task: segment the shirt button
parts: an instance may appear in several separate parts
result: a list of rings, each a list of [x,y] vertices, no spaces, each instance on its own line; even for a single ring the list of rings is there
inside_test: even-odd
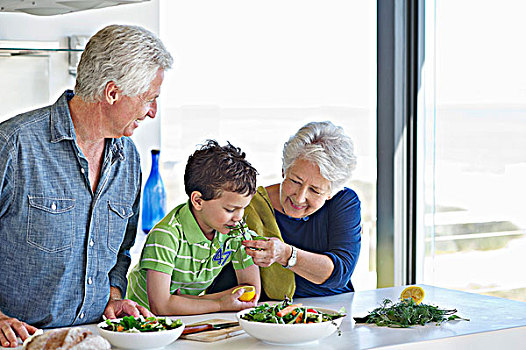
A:
[[[81,168],[81,173],[84,174],[85,172],[84,168]]]
[[[79,317],[81,319],[85,318],[84,317],[84,313],[81,313]]]
[[[53,202],[51,206],[52,211],[53,210],[56,210],[57,207],[55,202]]]
[[[124,217],[125,215],[125,211],[123,208],[121,212]]]
[[[92,240],[91,239],[89,243],[90,247],[93,247],[94,245],[94,241]]]
[[[91,285],[92,284],[92,280],[90,276],[88,279],[88,284]]]

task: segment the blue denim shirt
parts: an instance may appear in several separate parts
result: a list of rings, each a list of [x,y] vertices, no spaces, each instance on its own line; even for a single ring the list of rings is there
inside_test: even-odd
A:
[[[0,312],[39,327],[61,327],[95,322],[100,319],[109,300],[110,286],[117,286],[124,295],[127,285],[126,274],[131,260],[129,252],[136,237],[141,183],[141,175],[139,155],[132,141],[127,137],[106,140],[100,179],[95,194],[91,189],[88,176],[88,162],[78,145],[67,101],[73,97],[73,92],[68,90],[53,105],[19,115],[0,124]]]

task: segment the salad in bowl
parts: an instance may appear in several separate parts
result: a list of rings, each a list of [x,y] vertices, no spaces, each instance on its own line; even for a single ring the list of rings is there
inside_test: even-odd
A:
[[[174,319],[167,317],[150,317],[146,318],[142,317],[125,316],[125,317],[112,320],[108,319],[98,324],[98,330],[101,336],[108,340],[113,346],[125,349],[146,349],[161,348],[175,341],[182,333],[184,329],[184,323],[179,319]]]
[[[343,319],[346,315],[343,310],[338,311],[322,308],[295,304],[287,298],[282,302],[272,305],[265,303],[254,308],[244,310],[237,313],[237,317],[241,326],[250,335],[266,343],[284,345],[297,345],[307,343],[315,342],[332,334],[336,331],[341,334],[339,328]]]

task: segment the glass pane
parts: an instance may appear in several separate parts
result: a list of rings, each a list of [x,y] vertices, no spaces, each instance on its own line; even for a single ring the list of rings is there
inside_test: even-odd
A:
[[[281,181],[281,153],[284,142],[304,124],[311,121],[329,120],[343,127],[354,140],[358,156],[358,167],[349,186],[357,192],[361,200],[364,225],[362,251],[352,282],[358,290],[376,287],[375,261],[376,209],[376,101],[376,5],[374,1],[317,0],[269,1],[249,2],[241,0],[207,1],[196,2],[180,1],[161,2],[161,38],[176,58],[172,79],[163,85],[161,112],[162,136],[162,172],[168,194],[168,207],[186,201],[183,184],[184,166],[189,155],[209,137],[223,143],[227,140],[246,151],[248,160],[259,170],[258,185],[269,185]]]
[[[526,91],[523,84],[526,79],[526,51],[523,44],[523,15],[526,10],[526,3],[520,0],[486,1],[474,0],[460,1],[427,0],[426,5],[426,59],[424,77],[424,97],[421,101],[425,117],[423,129],[425,139],[419,151],[425,155],[424,168],[419,170],[425,175],[421,190],[424,194],[422,198],[420,281],[444,287],[526,301],[526,274],[521,272],[521,267],[526,265],[526,222],[523,202],[526,195]]]
[[[0,114],[0,122],[5,120],[18,114],[48,104],[50,99],[49,86],[49,78],[50,62],[48,56],[33,56],[29,55],[13,56],[0,56],[0,75],[4,84],[4,87],[1,92],[2,110]]]

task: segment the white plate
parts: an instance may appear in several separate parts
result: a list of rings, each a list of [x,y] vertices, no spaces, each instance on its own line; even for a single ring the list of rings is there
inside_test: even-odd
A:
[[[180,326],[174,329],[170,330],[155,332],[129,333],[109,331],[101,328],[107,325],[105,321],[98,323],[97,327],[99,334],[109,341],[112,345],[112,346],[124,349],[160,349],[173,342],[181,335],[185,327],[184,323]],[[111,322],[118,322],[122,319],[115,319]]]
[[[240,324],[246,333],[266,343],[277,345],[302,345],[318,341],[333,334],[342,323],[343,317],[337,319],[333,321],[328,321],[320,323],[302,324],[276,324],[248,321],[241,318],[244,314],[250,312],[253,308],[239,311],[236,316]],[[314,308],[321,312],[331,314],[337,314],[338,312],[333,310],[322,308],[308,306],[308,308]]]

